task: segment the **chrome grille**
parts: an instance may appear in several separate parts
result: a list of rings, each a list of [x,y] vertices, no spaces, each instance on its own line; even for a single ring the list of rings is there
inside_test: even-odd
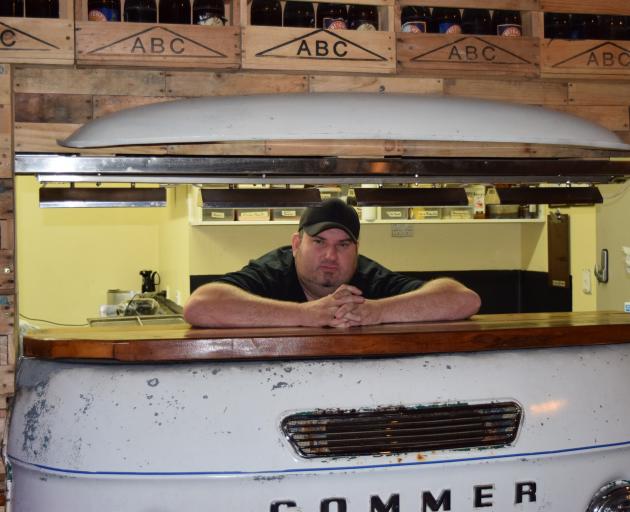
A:
[[[371,410],[327,410],[294,414],[283,419],[281,428],[299,455],[305,458],[388,454],[483,447],[497,447],[509,445],[514,441],[521,421],[522,408],[516,402],[499,402],[494,403],[442,405],[426,407],[382,408]]]

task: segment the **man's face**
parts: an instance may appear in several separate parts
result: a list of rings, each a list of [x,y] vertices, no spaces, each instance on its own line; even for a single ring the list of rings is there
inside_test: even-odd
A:
[[[342,284],[348,283],[356,270],[358,254],[358,246],[343,229],[331,228],[313,236],[303,233],[302,235],[294,234],[292,240],[292,246],[298,277],[309,299],[322,297],[333,292]]]

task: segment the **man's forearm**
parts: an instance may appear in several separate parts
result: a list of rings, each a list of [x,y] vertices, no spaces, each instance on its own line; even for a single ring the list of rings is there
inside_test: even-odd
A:
[[[300,305],[296,303],[280,301],[261,297],[246,292],[235,286],[221,283],[210,283],[199,288],[191,296],[184,308],[184,317],[187,322],[198,327],[225,327],[282,326],[293,326],[302,324]]]
[[[419,289],[408,293],[374,301],[375,311],[378,323],[386,323],[424,321],[457,320],[467,318],[476,313],[480,306],[480,298],[476,293],[452,279],[441,278],[429,282]]]

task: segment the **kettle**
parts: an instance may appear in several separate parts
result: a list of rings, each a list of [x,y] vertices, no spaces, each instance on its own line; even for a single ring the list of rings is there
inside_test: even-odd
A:
[[[160,277],[157,271],[146,270],[142,270],[138,273],[142,276],[142,285],[141,289],[142,293],[149,292],[155,292],[156,288],[156,284],[160,284]],[[157,281],[155,280],[157,276]]]

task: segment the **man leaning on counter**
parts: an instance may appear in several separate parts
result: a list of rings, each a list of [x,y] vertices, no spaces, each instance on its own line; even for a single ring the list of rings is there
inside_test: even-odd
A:
[[[297,326],[328,326],[341,328],[385,323],[452,320],[464,319],[476,313],[480,306],[480,297],[474,292],[453,279],[441,278],[425,282],[393,272],[358,252],[360,223],[356,210],[339,199],[331,199],[306,209],[300,220],[298,232],[292,235],[291,246],[284,246],[251,261],[239,271],[226,274],[216,281],[203,285],[195,290],[184,307],[184,318],[192,325],[202,327]]]

